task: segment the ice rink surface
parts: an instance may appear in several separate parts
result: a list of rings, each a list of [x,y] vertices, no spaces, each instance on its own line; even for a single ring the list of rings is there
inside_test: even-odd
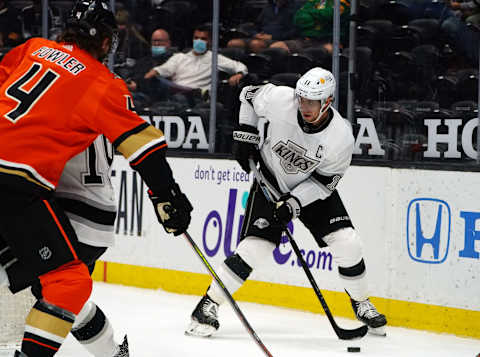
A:
[[[117,341],[123,339],[123,334],[128,333],[131,357],[260,357],[265,355],[246,331],[228,303],[222,306],[219,313],[221,327],[217,334],[209,338],[186,337],[183,332],[189,321],[191,312],[199,300],[198,296],[173,294],[162,291],[143,289],[100,283],[95,283],[92,298],[105,311],[113,324]],[[430,333],[402,328],[388,327],[386,337],[368,335],[361,340],[343,341],[337,339],[325,315],[316,314],[256,304],[239,302],[239,306],[260,338],[274,357],[335,357],[340,356],[413,357],[476,357],[480,352],[480,340],[460,338],[450,335]],[[76,341],[70,334],[57,356],[62,357],[74,357],[91,356]],[[347,328],[359,326],[354,320],[337,318],[338,325]],[[347,346],[361,346],[361,353],[347,353]]]

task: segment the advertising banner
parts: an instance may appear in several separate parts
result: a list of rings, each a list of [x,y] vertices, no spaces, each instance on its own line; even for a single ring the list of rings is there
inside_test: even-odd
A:
[[[338,190],[364,244],[364,252],[371,294],[378,297],[473,310],[479,310],[480,302],[480,203],[480,176],[473,173],[461,172],[414,170],[352,166],[339,184]],[[245,174],[234,160],[169,158],[176,179],[193,204],[192,221],[189,232],[214,268],[218,268],[225,258],[233,253],[238,243],[249,189],[253,176]],[[166,234],[157,220],[146,193],[146,188],[136,173],[131,170],[124,158],[116,156],[114,163],[113,183],[117,190],[119,212],[116,224],[117,245],[101,259],[112,262],[205,274],[204,268],[184,238]],[[336,267],[328,248],[319,248],[303,225],[297,220],[289,226],[313,274],[324,290],[344,291]],[[309,284],[285,236],[281,245],[265,258],[264,264],[253,272],[250,279],[259,281],[307,287]]]
[[[478,124],[478,118],[476,113],[465,113],[464,117],[455,118],[449,117],[441,118],[437,116],[430,118],[425,114],[423,118],[416,118],[414,122],[405,120],[400,124],[387,118],[358,117],[354,119],[354,128],[355,142],[354,157],[392,159],[434,161],[440,159],[448,161],[455,160],[468,160],[477,158],[476,141],[476,128]],[[158,115],[146,112],[142,114],[142,118],[163,131],[171,149],[184,150],[204,151],[208,150],[208,116],[201,116],[197,114],[184,112],[177,115]],[[219,127],[217,131],[217,140],[220,149],[224,149],[221,143],[223,138],[231,135],[231,126]]]
[[[176,179],[193,204],[192,221],[189,232],[214,267],[218,267],[226,257],[232,254],[239,242],[240,232],[252,177],[244,172],[235,161],[227,160],[188,159],[170,158],[171,163]],[[112,182],[117,189],[117,198],[119,202],[119,210],[116,225],[117,244],[114,249],[110,249],[102,259],[114,262],[194,272],[206,273],[190,247],[182,238],[166,234],[157,220],[147,195],[145,186],[134,171],[129,168],[128,164],[122,157],[116,156],[114,163]],[[281,245],[265,258],[265,264],[253,273],[252,279],[303,286],[309,285],[285,235]],[[290,224],[290,228],[301,247],[309,267],[316,273],[320,274],[324,280],[332,282],[330,288],[342,288],[334,284],[337,280],[331,254],[327,249],[320,249],[303,226],[299,223]]]

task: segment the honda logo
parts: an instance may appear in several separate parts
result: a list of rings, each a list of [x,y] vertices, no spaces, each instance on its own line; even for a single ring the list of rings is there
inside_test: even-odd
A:
[[[451,223],[451,211],[448,203],[442,200],[430,198],[418,198],[413,200],[408,204],[407,215],[407,227],[406,231],[407,241],[407,247],[409,255],[414,261],[431,264],[439,264],[444,262],[447,258],[450,241]]]

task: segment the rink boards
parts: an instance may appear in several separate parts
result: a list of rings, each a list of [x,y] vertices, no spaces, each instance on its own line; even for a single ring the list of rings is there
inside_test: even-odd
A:
[[[379,310],[387,315],[389,324],[480,338],[480,192],[480,178],[478,174],[465,172],[415,170],[351,166],[337,188],[363,241],[371,295]],[[158,223],[139,176],[132,171],[122,157],[116,156],[112,181],[116,189],[119,202],[119,213],[116,224],[116,247],[111,249],[104,255],[95,272],[95,279],[109,282],[199,295],[204,293],[210,279],[195,253],[183,238],[167,235]],[[245,204],[252,178],[244,173],[235,161],[222,160],[169,158],[177,181],[194,205],[189,232],[215,269],[237,246]],[[239,300],[258,302],[318,312],[322,310],[289,244],[284,243],[265,259],[265,264],[251,274],[250,280],[233,296]],[[354,317],[328,248],[320,250],[301,223],[295,221],[291,229],[317,282],[335,315]]]

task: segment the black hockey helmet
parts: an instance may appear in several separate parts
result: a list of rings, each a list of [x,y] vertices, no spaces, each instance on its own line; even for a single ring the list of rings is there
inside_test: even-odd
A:
[[[66,28],[75,30],[79,35],[99,41],[106,37],[111,38],[111,47],[110,52],[114,52],[118,44],[117,23],[114,15],[110,8],[109,3],[103,0],[77,0],[66,22]]]

